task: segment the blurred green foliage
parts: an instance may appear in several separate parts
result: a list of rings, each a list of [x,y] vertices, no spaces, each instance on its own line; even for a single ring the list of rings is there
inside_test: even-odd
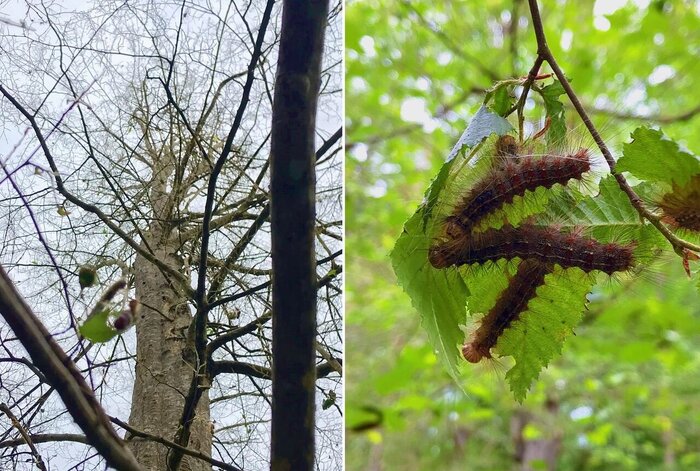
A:
[[[526,74],[535,57],[535,45],[526,2],[496,0],[449,2],[368,0],[348,2],[346,13],[347,74],[346,85],[347,144],[346,199],[347,263],[347,465],[347,470],[473,470],[524,469],[514,459],[539,442],[556,443],[554,458],[557,469],[629,470],[644,469],[700,469],[700,284],[697,273],[689,281],[678,257],[666,257],[634,280],[612,280],[594,288],[584,320],[564,346],[563,355],[546,369],[522,406],[515,403],[502,376],[507,366],[493,362],[467,369],[460,388],[438,362],[408,298],[397,284],[388,255],[404,224],[483,99],[482,92],[498,80]],[[577,93],[616,155],[637,125],[662,126],[664,133],[697,154],[700,150],[700,100],[695,83],[700,73],[700,19],[696,2],[672,1],[632,2],[550,0],[539,2],[549,44]],[[582,127],[563,97],[568,129]],[[540,120],[545,108],[540,102],[528,107],[530,121]],[[546,461],[530,462],[531,469],[547,469]]]

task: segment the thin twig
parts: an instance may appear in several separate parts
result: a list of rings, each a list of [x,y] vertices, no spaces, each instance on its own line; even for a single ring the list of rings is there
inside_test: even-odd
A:
[[[39,470],[44,471],[47,469],[40,454],[37,449],[27,431],[12,412],[10,408],[3,402],[0,406],[0,410],[5,413],[12,423],[14,427],[18,430],[24,441],[28,445],[35,460],[36,465]]]
[[[530,10],[538,48],[537,53],[536,65],[546,61],[562,85],[569,99],[603,155],[610,169],[610,172],[616,180],[622,191],[626,193],[630,201],[641,217],[647,220],[658,229],[671,244],[676,252],[682,256],[689,250],[695,252],[700,252],[700,246],[679,238],[669,229],[661,223],[660,218],[649,210],[641,199],[627,182],[624,176],[615,170],[615,160],[572,88],[565,75],[556,61],[547,43],[539,10],[536,0],[528,0]]]
[[[111,422],[119,426],[128,432],[134,437],[138,437],[159,443],[172,449],[175,449],[186,455],[196,458],[209,463],[224,470],[231,471],[243,471],[239,468],[234,466],[213,458],[202,452],[185,447],[159,436],[148,433],[135,428],[115,417],[110,416]]]
[[[23,299],[6,273],[0,265],[0,313],[22,343],[36,366],[44,375],[49,384],[56,389],[77,425],[82,429],[91,444],[105,459],[108,465],[120,470],[141,471],[142,467],[120,437],[116,434],[99,402],[72,360],[65,353]]]

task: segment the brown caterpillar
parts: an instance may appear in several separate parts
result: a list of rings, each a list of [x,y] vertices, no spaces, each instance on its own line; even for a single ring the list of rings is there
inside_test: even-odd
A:
[[[477,223],[486,216],[503,205],[512,202],[514,197],[524,195],[527,190],[533,191],[539,187],[550,188],[556,184],[566,185],[570,179],[581,179],[582,175],[590,170],[591,165],[587,149],[581,149],[573,154],[563,156],[557,155],[546,155],[541,157],[525,155],[515,159],[505,157],[518,155],[519,150],[517,144],[512,136],[501,136],[496,143],[495,155],[501,162],[473,186],[455,207],[452,214],[445,219],[445,235],[453,239],[467,235]]]
[[[496,164],[465,195],[446,219],[443,239],[429,248],[428,258],[431,265],[438,269],[521,258],[516,272],[489,312],[481,320],[478,328],[462,348],[462,356],[471,363],[479,362],[483,358],[491,358],[491,350],[503,333],[527,308],[529,301],[535,298],[537,288],[544,284],[545,276],[553,271],[555,265],[565,268],[578,267],[585,272],[600,271],[610,274],[632,269],[634,244],[603,243],[583,236],[579,230],[564,233],[554,226],[544,227],[526,223],[518,227],[506,224],[500,229],[487,229],[482,232],[473,232],[477,223],[505,204],[512,202],[515,196],[521,196],[540,187],[550,188],[556,184],[566,185],[571,179],[579,179],[591,169],[590,155],[585,148],[572,154],[558,155],[547,153],[541,157],[522,154],[513,136],[502,136],[495,143]]]
[[[492,229],[466,237],[432,246],[429,250],[429,261],[434,268],[478,264],[503,259],[510,260],[517,257],[524,259],[533,259],[546,264],[557,264],[564,268],[578,267],[586,272],[597,270],[610,274],[630,269],[633,264],[633,245],[624,245],[612,243],[602,243],[594,239],[584,237],[577,232],[563,233],[552,227],[542,228],[529,223],[516,228],[508,224],[498,230]]]
[[[682,187],[674,184],[672,192],[665,194],[659,204],[664,214],[664,221],[675,227],[682,228],[694,231],[700,231],[700,175],[694,175],[687,185]]]
[[[135,316],[139,314],[140,308],[140,304],[137,300],[133,299],[129,301],[129,309],[126,309],[120,312],[119,316],[114,320],[113,325],[117,331],[122,332],[129,328],[132,324]]]
[[[499,296],[493,308],[481,319],[479,328],[471,335],[471,340],[462,347],[463,358],[472,363],[477,363],[483,358],[491,358],[491,348],[495,346],[500,336],[527,308],[528,302],[535,297],[537,287],[544,284],[544,276],[552,271],[552,266],[535,260],[524,260],[518,267],[516,274],[511,278],[507,287]]]

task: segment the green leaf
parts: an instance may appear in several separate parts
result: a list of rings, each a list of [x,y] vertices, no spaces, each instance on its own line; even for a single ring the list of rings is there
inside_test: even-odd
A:
[[[84,337],[93,342],[100,343],[106,342],[120,333],[109,324],[109,319],[118,315],[118,312],[109,309],[97,312],[88,317],[79,328],[79,331]]]
[[[564,225],[578,227],[582,226],[595,231],[593,235],[600,239],[611,239],[617,234],[641,227],[642,223],[639,215],[630,202],[626,194],[621,191],[614,177],[608,176],[599,182],[599,192],[597,196],[589,196],[577,201],[565,202],[561,200],[552,201],[551,211],[562,216],[565,220]]]
[[[452,166],[455,161],[454,159],[448,161],[443,165],[438,174],[433,180],[425,194],[423,217],[422,216],[423,231],[425,231],[428,223],[433,215],[433,211],[436,205],[448,179]]]
[[[545,277],[545,284],[537,288],[537,296],[528,303],[528,307],[510,327],[503,332],[493,351],[497,355],[514,357],[515,365],[507,372],[506,377],[517,401],[522,401],[533,381],[538,378],[540,372],[561,350],[563,342],[580,320],[585,304],[586,294],[590,289],[595,278],[578,269],[563,269],[556,267],[553,273]],[[495,304],[497,299],[509,283],[509,277],[516,273],[515,263],[501,260],[497,263],[478,267],[474,266],[465,269],[465,276],[470,293],[467,304],[471,313],[486,314]]]
[[[546,115],[550,120],[549,128],[547,132],[547,142],[556,146],[564,141],[566,133],[566,126],[564,114],[564,106],[558,98],[565,93],[564,89],[559,81],[554,81],[553,83],[542,88],[541,92],[544,102],[546,111]]]
[[[424,208],[420,208],[406,223],[403,231],[390,255],[393,267],[401,286],[411,299],[414,307],[419,313],[433,348],[450,375],[457,381],[458,375],[458,366],[461,361],[460,346],[464,340],[464,335],[459,325],[464,324],[467,289],[459,273],[455,270],[436,270],[427,262],[427,255],[431,240],[424,232],[422,221]]]
[[[69,211],[67,211],[64,205],[59,205],[57,208],[57,212],[61,217],[65,217],[71,214]]]
[[[420,207],[404,228],[404,232],[397,242],[391,257],[399,282],[411,298],[414,306],[419,311],[433,347],[450,374],[456,379],[463,361],[459,349],[465,338],[460,325],[465,323],[465,303],[473,313],[487,313],[509,281],[508,274],[514,273],[514,264],[503,261],[480,267],[466,267],[458,269],[436,270],[427,262],[427,252],[432,241],[431,234],[426,231],[426,220],[435,221],[444,214],[432,214],[429,218],[424,215],[425,207]],[[586,297],[596,278],[578,269],[564,270],[558,267],[554,274],[547,277],[545,284],[538,289],[538,296],[529,303],[528,309],[513,326],[505,331],[494,350],[496,354],[512,356],[516,363],[506,376],[516,399],[522,401],[528,389],[540,372],[561,350],[564,340],[578,323],[585,306]],[[635,250],[647,250],[650,244],[662,244],[652,227],[643,223],[625,195],[619,188],[613,177],[600,181],[599,193],[596,197],[588,196],[578,201],[563,190],[540,188],[506,206],[498,217],[512,221],[546,210],[545,214],[552,214],[560,219],[559,226],[574,228],[585,227],[587,235],[602,241],[641,241]],[[461,177],[469,185],[481,167],[488,164],[488,159],[476,158]],[[483,157],[490,155],[488,147],[484,149]],[[444,204],[441,208],[448,211],[450,204]],[[447,176],[438,176],[446,181]]]
[[[492,108],[494,112],[501,116],[505,116],[506,113],[510,110],[514,103],[514,97],[510,91],[510,87],[506,86],[501,86],[494,92],[493,103]]]
[[[432,345],[437,355],[451,376],[457,380],[462,359],[460,348],[464,341],[464,333],[460,327],[465,321],[467,288],[458,270],[436,270],[428,263],[427,256],[431,240],[428,228],[428,222],[435,219],[434,209],[441,197],[453,169],[454,157],[465,147],[475,147],[492,134],[502,135],[512,130],[510,123],[482,106],[476,114],[448,157],[446,162],[426,192],[425,201],[405,224],[403,232],[397,241],[391,255],[392,264],[400,284],[411,299],[413,305],[419,313]]]
[[[624,144],[623,155],[616,164],[617,171],[625,171],[629,172],[639,179],[657,182],[675,183],[681,186],[687,184],[692,176],[700,173],[700,161],[696,156],[681,150],[676,142],[669,139],[661,131],[642,126],[638,128],[631,134],[632,142]]]
[[[473,147],[492,134],[504,135],[513,130],[511,124],[502,117],[489,111],[487,107],[482,105],[470,122],[468,126],[459,139],[447,157],[447,161],[451,160],[465,147]]]
[[[528,308],[500,337],[496,346],[496,353],[512,356],[515,360],[515,365],[505,374],[516,400],[522,402],[532,382],[537,379],[542,369],[560,352],[564,341],[581,319],[586,301],[586,295],[593,285],[593,278],[577,268],[563,270],[557,266],[553,273],[545,277],[545,284],[537,288],[537,296],[528,303]]]
[[[326,410],[333,406],[336,402],[337,397],[335,392],[331,390],[328,393],[327,397],[323,400],[322,405],[322,410]]]
[[[587,234],[601,241],[629,242],[634,241],[636,246],[635,255],[646,259],[656,248],[667,248],[668,244],[661,234],[651,225],[646,223],[641,220],[638,212],[634,209],[627,196],[619,187],[614,177],[608,176],[599,183],[599,194],[595,197],[587,197],[578,202],[574,208],[566,209],[568,225],[586,228]],[[641,192],[647,191],[642,188]],[[634,188],[640,190],[639,186]]]

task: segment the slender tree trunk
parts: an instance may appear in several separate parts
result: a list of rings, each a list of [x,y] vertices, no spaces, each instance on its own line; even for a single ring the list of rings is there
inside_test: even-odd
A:
[[[328,11],[328,0],[284,0],[281,37],[274,97],[271,137],[271,211],[273,292],[273,378],[271,470],[312,471],[314,462],[315,385],[314,344],[316,332],[316,309],[317,287],[314,243],[315,215],[315,123],[324,32]]]

